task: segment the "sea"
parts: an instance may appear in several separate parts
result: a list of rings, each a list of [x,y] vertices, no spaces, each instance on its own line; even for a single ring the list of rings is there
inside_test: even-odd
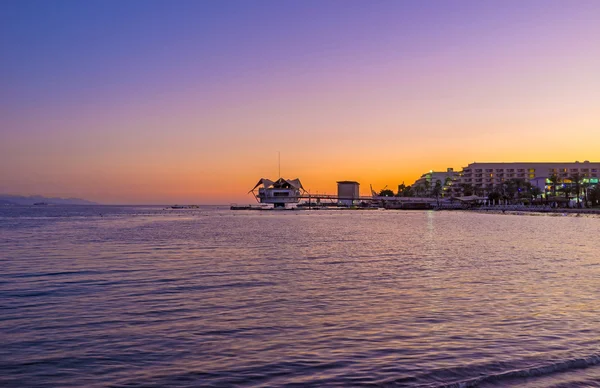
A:
[[[269,211],[231,211],[228,207],[208,206],[195,209],[172,209],[162,206],[1,206],[0,211],[0,387],[322,387],[384,386],[390,387],[600,387],[600,216],[555,214],[494,214],[464,211],[339,210]]]

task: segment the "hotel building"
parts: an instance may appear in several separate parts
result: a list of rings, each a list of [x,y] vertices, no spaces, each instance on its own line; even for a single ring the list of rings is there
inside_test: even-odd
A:
[[[551,162],[547,163],[531,162],[493,163],[472,163],[463,168],[453,186],[453,193],[458,195],[462,191],[460,187],[467,184],[472,186],[475,192],[479,192],[479,195],[485,195],[491,192],[496,188],[502,186],[503,182],[513,179],[522,179],[529,182],[538,187],[543,191],[547,190],[548,178],[555,175],[562,181],[569,181],[569,177],[578,174],[583,177],[592,185],[598,184],[598,179],[600,176],[600,162],[593,162],[585,161],[583,162]]]
[[[459,173],[454,171],[453,168],[447,168],[446,172],[434,171],[432,170],[424,174],[417,180],[413,183],[412,188],[428,188],[428,193],[423,193],[426,195],[430,195],[437,181],[440,181],[443,189],[442,196],[445,196],[446,193],[450,193],[452,188],[456,181],[459,177]]]

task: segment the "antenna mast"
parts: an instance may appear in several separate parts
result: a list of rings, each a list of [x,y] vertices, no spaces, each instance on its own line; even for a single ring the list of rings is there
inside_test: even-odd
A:
[[[280,151],[278,151],[278,170],[279,178],[281,178],[280,165]]]

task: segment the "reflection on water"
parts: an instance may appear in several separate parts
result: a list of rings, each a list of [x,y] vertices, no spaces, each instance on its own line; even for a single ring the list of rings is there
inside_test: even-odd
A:
[[[459,382],[476,386],[548,386],[593,385],[600,381],[600,293],[597,286],[600,272],[597,238],[600,233],[600,218],[499,215],[447,212],[358,211],[234,212],[225,209],[175,210],[128,207],[54,207],[50,209],[10,208],[0,210],[0,310],[0,337],[0,382],[2,386],[205,386],[354,385],[374,383],[401,386],[437,386]]]

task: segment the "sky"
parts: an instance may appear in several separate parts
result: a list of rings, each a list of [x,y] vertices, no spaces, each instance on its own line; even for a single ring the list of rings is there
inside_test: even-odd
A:
[[[267,1],[39,0],[0,0],[0,194],[77,197],[108,204],[221,204],[254,202],[247,193],[261,177],[277,179],[280,155],[281,177],[298,179],[313,193],[335,193],[337,180],[355,180],[361,183],[361,192],[411,183],[428,170],[459,169],[472,162],[551,161],[600,161],[600,0],[537,0],[470,1],[462,0],[366,1],[344,0]]]

